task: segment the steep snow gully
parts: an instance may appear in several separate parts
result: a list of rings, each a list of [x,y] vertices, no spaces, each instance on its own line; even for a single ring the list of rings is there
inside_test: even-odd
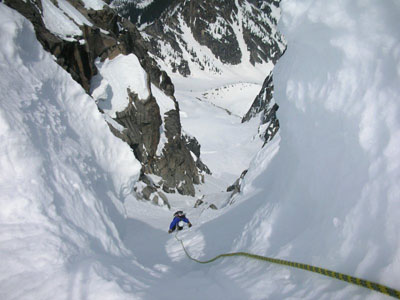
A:
[[[283,0],[280,27],[288,42],[288,49],[274,69],[275,99],[280,105],[279,115],[281,128],[277,136],[263,148],[256,135],[257,121],[242,125],[239,118],[205,101],[198,102],[206,90],[192,82],[190,88],[177,84],[177,96],[181,109],[183,127],[200,140],[205,163],[215,170],[213,177],[207,177],[207,184],[197,187],[197,195],[205,195],[204,201],[216,204],[220,209],[192,208],[195,198],[176,196],[170,200],[175,209],[184,208],[194,227],[179,234],[192,257],[206,259],[227,252],[244,251],[323,267],[400,289],[400,58],[399,5],[396,0],[332,0]],[[188,260],[179,242],[166,232],[173,213],[165,208],[137,201],[130,192],[139,175],[140,167],[129,147],[110,133],[92,98],[45,52],[37,41],[31,24],[19,14],[0,3],[0,85],[1,89],[0,112],[0,299],[207,299],[391,299],[386,296],[366,289],[303,271],[241,258],[224,259],[209,265],[201,265]],[[229,196],[224,190],[245,167],[249,170],[242,183],[242,190],[228,206]],[[88,5],[98,5],[99,1],[85,0]]]

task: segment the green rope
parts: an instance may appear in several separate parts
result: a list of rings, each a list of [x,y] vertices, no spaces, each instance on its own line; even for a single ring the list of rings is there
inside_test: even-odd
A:
[[[341,273],[322,268],[316,267],[311,265],[294,262],[278,259],[262,256],[245,252],[224,253],[216,256],[211,259],[203,261],[192,257],[186,249],[182,240],[178,238],[176,232],[175,238],[180,242],[185,253],[188,258],[197,263],[203,264],[207,264],[215,261],[221,258],[227,257],[240,256],[258,260],[265,261],[276,264],[283,265],[300,269],[316,273],[340,280],[360,286],[372,290],[376,291],[395,298],[400,299],[400,291],[391,288],[377,283],[355,277]]]

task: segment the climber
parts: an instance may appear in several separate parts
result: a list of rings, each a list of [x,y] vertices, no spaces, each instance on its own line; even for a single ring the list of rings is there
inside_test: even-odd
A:
[[[170,225],[170,227],[168,231],[168,233],[172,233],[176,228],[178,231],[183,229],[184,223],[184,222],[188,224],[189,228],[192,226],[192,225],[183,212],[184,211],[178,211],[174,213],[174,218]]]

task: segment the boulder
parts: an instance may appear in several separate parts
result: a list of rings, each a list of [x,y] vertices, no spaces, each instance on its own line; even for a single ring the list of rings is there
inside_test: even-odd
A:
[[[194,207],[195,208],[197,208],[203,204],[205,202],[201,199],[198,199],[195,204]]]
[[[209,208],[213,210],[218,210],[217,206],[213,204],[211,204],[210,203]]]

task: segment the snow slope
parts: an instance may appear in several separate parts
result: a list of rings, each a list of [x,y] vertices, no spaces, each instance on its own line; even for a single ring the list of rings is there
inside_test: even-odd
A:
[[[113,136],[97,108],[96,104],[70,76],[54,62],[52,56],[45,52],[37,41],[31,24],[21,16],[1,3],[0,12],[2,42],[0,46],[0,86],[1,90],[0,111],[0,272],[0,299],[126,299],[132,296],[132,291],[144,288],[139,279],[125,275],[141,268],[132,255],[125,259],[130,253],[123,244],[120,237],[124,233],[126,212],[123,204],[139,175],[140,166],[127,145]],[[125,290],[120,288],[123,284],[130,285]]]
[[[213,174],[213,177],[222,180],[220,190],[224,190],[236,180],[245,169],[247,169],[252,157],[258,152],[262,145],[262,140],[258,137],[257,132],[259,120],[255,119],[243,124],[240,117],[231,113],[223,108],[217,106],[212,103],[208,102],[203,93],[183,91],[177,91],[176,96],[180,105],[180,113],[182,125],[185,131],[197,138],[201,146],[201,156],[202,160],[210,169]],[[222,102],[229,102],[231,93],[224,94],[224,90],[220,90],[218,99]]]
[[[279,146],[277,141],[262,150],[253,161],[245,180],[243,197],[247,198],[246,209],[237,208],[246,218],[245,211],[253,208],[253,214],[244,226],[244,230],[234,243],[234,250],[249,250],[261,254],[317,265],[383,283],[400,290],[400,267],[400,106],[399,102],[400,88],[400,35],[398,28],[399,4],[394,1],[302,1],[286,0],[281,3],[283,12],[281,29],[288,42],[288,50],[278,63],[274,73],[275,97],[280,106],[279,117],[281,125]],[[244,261],[232,268],[226,261],[224,268],[253,299],[385,299],[383,295],[300,271],[274,266],[266,267],[256,263]],[[275,152],[270,165],[266,163]]]

